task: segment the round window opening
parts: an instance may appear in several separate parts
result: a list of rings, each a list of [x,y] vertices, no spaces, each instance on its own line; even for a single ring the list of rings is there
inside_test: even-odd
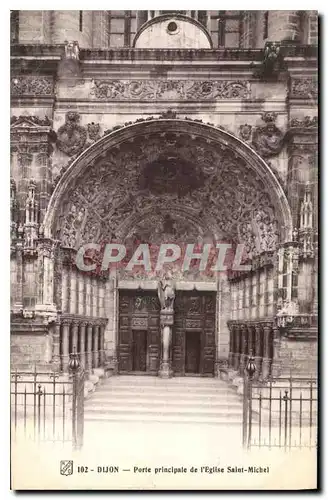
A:
[[[172,21],[168,24],[167,28],[169,32],[170,33],[172,34],[176,32],[178,28],[177,24],[175,23],[177,22]]]

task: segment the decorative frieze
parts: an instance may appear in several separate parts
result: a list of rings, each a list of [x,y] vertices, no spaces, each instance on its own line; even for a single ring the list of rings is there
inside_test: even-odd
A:
[[[14,96],[49,96],[53,95],[54,88],[53,81],[53,77],[39,76],[27,76],[15,76],[11,78],[11,95]]]
[[[306,116],[302,118],[292,118],[290,122],[290,128],[295,128],[306,129],[317,128],[318,126],[318,118],[317,116],[309,117],[311,116]]]
[[[250,83],[247,81],[226,81],[228,80],[217,81],[167,80],[133,80],[129,81],[117,80],[95,80],[91,93],[91,97],[102,100],[135,100],[139,101],[146,100],[209,100],[232,99],[244,99],[250,97]]]
[[[308,99],[315,98],[318,96],[318,82],[316,78],[302,78],[298,79],[293,79],[291,83],[290,98]]]

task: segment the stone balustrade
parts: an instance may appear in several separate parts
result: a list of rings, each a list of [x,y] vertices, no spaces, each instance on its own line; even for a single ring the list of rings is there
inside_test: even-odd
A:
[[[62,315],[60,319],[56,324],[53,336],[53,363],[55,368],[59,371],[68,372],[69,355],[75,350],[79,356],[80,362],[84,369],[90,373],[95,368],[102,367],[105,361],[104,344],[104,332],[107,319],[98,319],[75,315]]]
[[[233,320],[228,322],[230,334],[229,343],[229,356],[228,363],[229,369],[243,376],[246,365],[250,355],[254,355],[256,368],[255,378],[265,379],[271,375],[273,356],[274,322],[270,320],[244,321]]]

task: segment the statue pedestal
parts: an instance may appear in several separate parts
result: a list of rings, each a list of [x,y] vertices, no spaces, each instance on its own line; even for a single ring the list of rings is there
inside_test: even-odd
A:
[[[158,375],[162,378],[170,378],[173,373],[171,367],[171,355],[170,351],[172,334],[173,316],[173,311],[162,310],[160,315],[161,329],[162,351],[160,369]]]
[[[170,365],[171,363],[168,361],[162,361],[161,364],[160,369],[158,373],[158,376],[161,378],[171,378],[173,374],[173,372]]]

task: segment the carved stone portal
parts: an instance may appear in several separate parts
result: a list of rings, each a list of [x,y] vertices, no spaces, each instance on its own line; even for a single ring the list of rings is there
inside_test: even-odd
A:
[[[227,146],[209,142],[205,137],[167,131],[135,137],[133,142],[125,142],[110,150],[88,167],[82,176],[76,179],[72,190],[68,190],[60,205],[61,212],[56,219],[55,237],[61,240],[66,247],[77,248],[87,242],[102,243],[114,240],[126,243],[130,238],[152,244],[158,242],[197,243],[203,241],[207,233],[213,240],[245,243],[247,253],[250,258],[266,250],[274,251],[279,237],[275,209],[271,201],[272,193],[250,165]],[[69,127],[61,127],[58,131],[61,147],[70,152],[76,151],[86,139],[83,127],[78,127],[74,118]],[[73,117],[69,116],[67,121],[71,122]]]

